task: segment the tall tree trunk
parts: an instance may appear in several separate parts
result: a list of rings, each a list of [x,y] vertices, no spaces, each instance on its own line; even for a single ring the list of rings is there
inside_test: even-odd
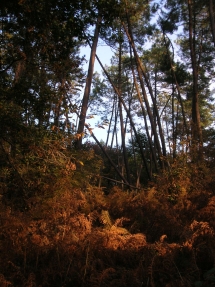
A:
[[[144,68],[143,67],[138,55],[134,42],[133,35],[130,23],[130,21],[129,17],[127,17],[128,29],[128,31],[124,23],[123,22],[123,26],[129,41],[131,43],[134,54],[136,61],[138,73],[142,90],[143,90],[144,99],[144,101],[146,97],[148,103],[148,100],[145,89],[144,83],[142,77],[143,74],[150,96],[153,103],[154,111],[155,111],[158,125],[159,131],[162,147],[162,154],[161,152],[160,145],[158,137],[158,134],[156,130],[155,119],[154,120],[149,106],[147,107],[147,111],[149,116],[152,129],[154,134],[155,140],[155,142],[158,147],[158,153],[160,153],[160,159],[163,155],[165,158],[166,154],[166,150],[165,141],[164,137],[161,123],[156,101],[153,95],[153,92],[147,75]]]
[[[119,101],[119,112],[120,118],[121,136],[122,146],[123,152],[123,156],[126,173],[127,178],[129,185],[131,182],[130,177],[130,173],[129,169],[127,153],[125,141],[125,132],[123,120],[122,103],[123,102]],[[118,90],[121,97],[122,95],[122,83],[121,79],[122,69],[121,70],[122,65],[121,65],[122,47],[121,43],[120,41],[119,48],[119,60],[118,83]],[[120,29],[121,30],[121,26]],[[121,31],[119,32],[121,33]],[[123,166],[122,167],[123,169]]]
[[[115,136],[116,138],[116,147],[118,150],[118,143],[117,132],[117,128],[118,112],[118,107],[116,103],[115,107],[115,118],[113,131],[112,136],[111,144],[111,148],[112,150],[114,139]],[[115,102],[117,103],[118,101]]]
[[[125,144],[125,132],[123,120],[122,108],[122,104],[120,100],[119,103],[119,114],[120,120],[121,136],[122,144],[123,156],[125,167],[127,178],[127,179],[130,185],[131,181],[130,176],[130,172],[128,162],[128,157]]]
[[[84,130],[86,115],[88,107],[89,98],[92,80],[94,68],[94,64],[96,55],[96,52],[98,41],[100,29],[100,25],[102,18],[99,14],[97,21],[94,34],[93,43],[91,49],[90,62],[89,60],[88,72],[86,82],[85,89],[83,97],[82,105],[81,110],[79,121],[78,132],[76,132],[80,135],[77,141],[77,148],[80,148],[82,143],[82,137]]]
[[[147,95],[145,88],[144,82],[142,77],[142,73],[140,60],[135,47],[132,35],[130,30],[128,31],[124,23],[123,22],[123,26],[133,50],[136,62],[137,70],[141,87],[143,95],[144,100],[149,118],[152,130],[154,135],[155,143],[158,153],[160,163],[163,168],[163,163],[162,158],[165,153],[165,149],[164,152],[163,150],[164,154],[162,154],[161,148],[155,123],[155,119],[153,117],[151,109],[149,103]]]
[[[176,158],[176,143],[177,141],[175,129],[175,88],[173,82],[172,83],[172,134],[173,150],[173,159]]]
[[[192,3],[192,0],[187,0],[189,15],[189,38],[190,52],[192,67],[193,81],[193,85],[192,106],[192,146],[194,150],[194,156],[196,159],[196,152],[199,152],[199,158],[203,157],[202,156],[202,145],[203,143],[202,138],[202,134],[200,118],[199,104],[198,83],[198,71],[197,62],[196,51],[196,47],[195,43],[196,41],[195,36],[196,38],[195,24],[196,18],[195,20],[195,16],[193,20],[193,12],[194,6],[193,8],[194,3]]]
[[[113,115],[115,107],[116,98],[114,95],[114,98],[112,108],[111,114],[110,121],[107,134],[106,145],[107,147],[108,143],[110,134],[112,121],[113,117]]]
[[[156,154],[152,141],[149,131],[148,125],[145,108],[144,107],[143,102],[139,89],[137,82],[136,76],[134,71],[133,60],[132,62],[132,57],[131,44],[130,47],[130,52],[131,66],[133,78],[134,83],[135,87],[137,93],[141,108],[144,119],[145,128],[146,130],[147,138],[149,142],[150,150],[152,154],[152,158],[155,166],[155,170],[158,171],[157,161]]]
[[[174,68],[173,62],[171,58],[170,53],[167,42],[166,37],[167,37],[171,44],[171,45],[173,49],[173,46],[170,40],[167,36],[164,31],[162,31],[164,40],[164,42],[166,49],[169,60],[171,66],[171,70],[172,76],[174,80],[177,91],[177,98],[180,104],[181,108],[182,115],[183,119],[183,127],[185,130],[187,137],[189,136],[189,132],[187,127],[186,118],[185,114],[184,107],[181,95],[181,90],[177,80]]]

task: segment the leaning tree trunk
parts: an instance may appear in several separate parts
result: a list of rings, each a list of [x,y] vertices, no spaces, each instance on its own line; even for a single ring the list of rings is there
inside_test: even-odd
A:
[[[117,132],[117,128],[118,112],[118,107],[116,103],[114,110],[115,115],[114,116],[114,124],[112,136],[110,148],[112,149],[113,148],[114,138],[115,136],[116,142],[116,147],[118,150],[118,141]],[[116,102],[117,104],[117,99]]]
[[[158,153],[160,165],[163,167],[163,163],[162,158],[164,154],[165,157],[165,148],[164,150],[162,155],[162,153],[160,144],[158,134],[156,129],[155,120],[153,117],[149,102],[145,88],[144,82],[142,76],[142,72],[141,67],[140,60],[137,53],[131,33],[131,31],[128,32],[128,31],[124,23],[123,22],[123,26],[129,41],[132,47],[134,54],[136,62],[137,70],[139,78],[140,84],[142,91],[144,100],[149,118],[152,130],[154,135],[155,143]]]
[[[180,104],[181,108],[182,115],[183,119],[183,126],[185,130],[188,139],[189,133],[186,121],[186,117],[184,109],[183,101],[181,95],[181,90],[179,85],[177,79],[174,67],[173,62],[171,58],[170,53],[168,46],[168,44],[166,38],[167,37],[171,44],[172,48],[173,48],[172,42],[170,40],[167,36],[164,31],[162,31],[165,45],[169,61],[170,61],[171,69],[171,71],[175,84],[178,94],[177,93],[177,98]]]
[[[99,16],[98,17],[95,29],[93,43],[91,48],[91,52],[89,64],[88,71],[85,88],[82,104],[80,116],[79,121],[78,132],[77,132],[79,136],[77,142],[77,148],[80,148],[82,143],[82,138],[84,130],[85,125],[86,115],[88,107],[89,98],[92,80],[94,68],[94,64],[96,55],[96,51],[98,42],[100,27],[100,25],[102,18],[103,17]]]
[[[111,130],[111,127],[114,113],[115,109],[116,102],[115,104],[116,100],[116,96],[114,95],[113,103],[112,108],[111,114],[110,121],[107,134],[106,144],[105,144],[107,148],[108,143]]]
[[[158,171],[157,161],[155,148],[154,148],[151,137],[149,131],[148,123],[147,121],[146,112],[144,107],[143,102],[139,89],[137,82],[136,76],[135,75],[133,63],[132,58],[131,44],[130,46],[130,56],[131,66],[133,78],[134,83],[135,87],[137,93],[141,108],[144,119],[145,127],[148,141],[149,141],[150,150],[152,155],[153,163],[154,161],[155,170]]]
[[[134,54],[136,62],[138,74],[141,86],[142,92],[143,90],[144,102],[146,98],[146,102],[147,110],[149,117],[150,121],[153,133],[154,133],[155,143],[158,148],[159,158],[162,158],[162,156],[166,157],[166,150],[165,141],[164,137],[160,118],[158,110],[156,101],[153,95],[153,92],[148,78],[140,60],[134,43],[133,35],[130,23],[130,21],[129,17],[127,17],[128,29],[126,27],[124,23],[123,24],[124,29],[129,41],[131,44]],[[156,116],[158,125],[160,138],[162,146],[162,153],[161,153],[157,130],[156,129],[155,121],[157,121],[153,118],[148,102],[148,98],[145,90],[145,86],[143,81],[142,74],[144,78],[151,98]]]

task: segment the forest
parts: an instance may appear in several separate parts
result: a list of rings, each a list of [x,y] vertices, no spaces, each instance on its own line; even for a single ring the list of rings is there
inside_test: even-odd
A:
[[[11,0],[0,3],[0,287],[160,287],[215,287],[215,6],[214,0],[49,0]],[[110,63],[104,65],[96,50],[102,46],[109,47],[112,54]],[[86,46],[90,50],[89,61],[81,52]],[[101,72],[95,71],[95,62],[100,64]],[[101,132],[105,135],[102,140],[98,139]]]

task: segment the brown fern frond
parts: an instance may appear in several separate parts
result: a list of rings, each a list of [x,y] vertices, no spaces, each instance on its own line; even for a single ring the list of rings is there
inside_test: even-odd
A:
[[[109,214],[108,210],[102,210],[101,212],[100,221],[104,226],[104,228],[109,229],[113,226],[113,224]]]
[[[95,223],[97,222],[95,221],[99,221],[100,215],[97,210],[93,210],[93,211],[89,213],[88,217],[90,221],[92,224]]]
[[[116,234],[123,236],[125,235],[129,235],[130,234],[128,230],[124,228],[115,226],[116,225],[112,225],[110,229],[110,231]]]
[[[0,286],[3,287],[7,287],[12,286],[12,283],[7,280],[6,279],[3,274],[0,274]]]
[[[122,217],[117,219],[116,218],[114,225],[118,227],[123,227],[123,226],[128,224],[128,222],[129,224],[131,220],[127,217]]]

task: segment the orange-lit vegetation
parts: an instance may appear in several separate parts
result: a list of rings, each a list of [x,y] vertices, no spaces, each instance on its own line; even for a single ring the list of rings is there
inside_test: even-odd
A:
[[[215,122],[215,84],[215,8],[214,1],[145,0],[54,0],[48,1],[30,0],[1,1],[0,26],[0,237],[0,287],[215,287]],[[100,44],[108,46],[113,53],[110,65],[104,65],[96,50]],[[87,45],[91,52],[87,74],[84,68],[86,58],[81,56],[80,50]],[[95,127],[108,131],[103,143],[97,139],[101,136]],[[93,72],[95,59],[101,65],[102,75]]]
[[[214,265],[215,259],[215,203],[213,169],[206,166],[199,166],[192,164],[183,167],[176,163],[171,170],[157,177],[156,181],[144,189],[137,191],[122,191],[120,186],[115,186],[105,194],[102,189],[90,184],[85,174],[83,186],[76,186],[76,176],[80,177],[79,170],[57,176],[57,181],[47,177],[47,181],[38,194],[26,197],[21,206],[16,201],[12,202],[2,197],[0,212],[0,245],[1,253],[0,270],[1,274],[0,281],[1,286],[105,286],[148,286],[152,287],[167,286],[213,286],[215,271]],[[98,163],[92,155],[90,165]],[[83,166],[82,170],[83,174],[87,173],[87,167]],[[8,189],[5,184],[4,190]]]

